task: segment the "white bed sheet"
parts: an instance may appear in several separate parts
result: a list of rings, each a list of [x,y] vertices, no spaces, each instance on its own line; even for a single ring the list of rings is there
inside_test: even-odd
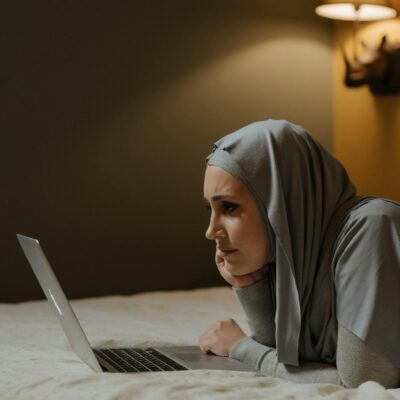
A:
[[[400,399],[400,389],[386,390],[376,382],[368,382],[353,390],[345,390],[339,386],[326,384],[296,384],[273,378],[260,376],[256,373],[205,370],[174,372],[158,372],[135,374],[95,373],[75,355],[47,301],[34,301],[16,304],[0,304],[0,400],[38,399],[42,400],[85,399],[107,400],[150,399],[296,399],[324,398],[333,399]],[[196,345],[198,336],[209,326],[223,318],[232,317],[248,332],[248,327],[232,291],[225,287],[187,291],[151,292],[128,296],[114,296],[71,301],[72,305],[93,347],[112,346],[181,345]]]

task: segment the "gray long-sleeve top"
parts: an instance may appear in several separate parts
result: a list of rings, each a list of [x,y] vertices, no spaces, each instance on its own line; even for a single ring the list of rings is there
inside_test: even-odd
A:
[[[250,286],[243,288],[233,288],[236,295],[245,313],[251,332],[251,337],[247,337],[238,342],[232,349],[229,356],[234,359],[244,362],[256,368],[264,375],[285,379],[299,383],[325,383],[338,384],[350,388],[356,387],[365,381],[374,380],[388,388],[398,387],[400,382],[400,370],[392,364],[382,355],[376,352],[369,346],[355,335],[343,327],[339,326],[336,359],[336,366],[324,363],[301,361],[300,366],[296,367],[278,363],[275,345],[275,333],[274,310],[270,285],[267,277],[262,280]]]

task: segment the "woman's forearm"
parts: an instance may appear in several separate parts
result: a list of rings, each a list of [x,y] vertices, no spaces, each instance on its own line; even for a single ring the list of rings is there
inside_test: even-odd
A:
[[[246,363],[255,368],[264,375],[288,380],[297,383],[328,383],[342,385],[337,369],[329,364],[310,362],[302,362],[299,367],[288,366],[282,363],[278,363],[277,358],[276,349],[258,343],[251,338],[246,338],[242,340],[231,350],[230,357]]]
[[[285,379],[299,383],[324,383],[339,384],[348,388],[357,387],[364,382],[371,380],[375,381],[387,388],[395,388],[400,386],[400,370],[392,364],[381,354],[376,352],[353,333],[343,327],[339,326],[338,334],[337,361],[337,368],[331,364],[303,361],[299,367],[288,366],[277,361],[276,349],[259,343],[249,337],[238,342],[231,350],[229,356],[252,366],[265,375]]]
[[[277,361],[277,356],[276,352],[274,310],[270,280],[270,276],[266,275],[264,279],[250,286],[242,288],[233,288],[236,295],[246,316],[251,332],[251,338],[246,338],[241,341],[231,350],[230,357],[236,359],[254,367],[266,376],[270,376],[288,380],[299,383],[323,383],[342,384],[340,377],[336,368],[328,364],[311,362],[304,362],[298,367],[288,366]]]
[[[264,279],[250,286],[242,288],[233,288],[235,294],[246,316],[247,321],[251,331],[251,337],[255,339],[256,342],[264,344],[271,347],[275,347],[275,327],[274,316],[275,312],[273,304],[269,274]]]

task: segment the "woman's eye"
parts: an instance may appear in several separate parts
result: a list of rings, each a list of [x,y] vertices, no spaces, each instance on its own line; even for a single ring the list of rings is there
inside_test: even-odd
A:
[[[205,206],[206,210],[211,211],[211,206],[209,204],[205,204]]]
[[[237,205],[232,203],[224,203],[223,202],[222,207],[224,211],[225,212],[230,213],[234,211],[237,207]]]

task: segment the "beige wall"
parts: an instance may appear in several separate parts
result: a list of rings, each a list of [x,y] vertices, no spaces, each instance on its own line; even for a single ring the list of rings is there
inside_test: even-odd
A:
[[[0,15],[3,49],[0,67],[1,106],[0,153],[1,210],[0,237],[0,301],[15,301],[44,297],[14,238],[17,232],[39,238],[68,295],[73,298],[111,294],[128,294],[146,290],[181,289],[224,284],[214,265],[214,245],[203,239],[208,217],[202,201],[202,182],[205,158],[218,138],[251,122],[268,118],[284,118],[303,125],[330,149],[332,134],[332,52],[333,30],[330,24],[314,15],[315,0],[294,1],[290,8],[278,0],[148,0],[83,2],[79,1],[55,2],[39,1],[5,2]]]
[[[343,83],[345,68],[340,48],[343,43],[349,55],[351,51],[351,24],[343,23],[338,23],[335,36],[334,103],[334,153],[345,165],[360,194],[368,194],[400,200],[400,94],[393,96],[374,96],[367,87],[357,88],[346,88]],[[400,18],[394,20],[365,24],[361,25],[358,36],[371,44],[378,44],[385,33],[390,41],[400,41]]]

